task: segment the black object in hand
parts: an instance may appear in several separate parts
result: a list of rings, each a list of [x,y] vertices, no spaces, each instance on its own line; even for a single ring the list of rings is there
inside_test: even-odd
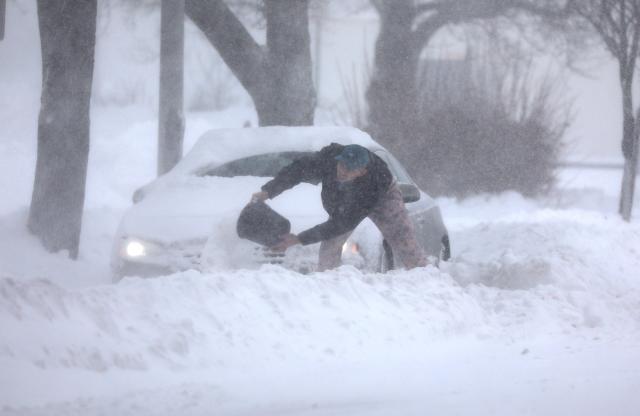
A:
[[[237,222],[237,232],[239,237],[244,238],[268,247],[272,247],[280,242],[280,237],[290,233],[291,227],[290,222],[263,202],[254,202],[248,204],[241,212]]]

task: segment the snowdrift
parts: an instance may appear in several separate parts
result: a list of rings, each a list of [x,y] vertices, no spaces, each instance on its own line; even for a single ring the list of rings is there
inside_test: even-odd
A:
[[[605,337],[637,337],[640,326],[640,266],[638,228],[592,213],[541,211],[537,216],[477,225],[454,236],[461,252],[440,270],[432,267],[386,274],[365,274],[347,265],[333,272],[302,275],[271,265],[256,271],[216,272],[204,274],[191,271],[155,279],[129,278],[117,285],[71,290],[46,280],[20,281],[7,278],[0,279],[0,358],[16,364],[46,369],[75,368],[96,372],[158,368],[244,367],[271,360],[309,360],[354,359],[361,356],[417,351],[435,341],[460,336],[504,339],[551,337],[564,334]]]

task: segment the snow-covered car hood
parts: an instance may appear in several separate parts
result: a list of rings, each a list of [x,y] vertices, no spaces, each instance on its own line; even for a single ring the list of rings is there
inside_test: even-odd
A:
[[[271,178],[251,177],[238,177],[230,178],[186,176],[168,181],[157,187],[142,200],[124,214],[119,235],[135,237],[159,243],[168,244],[181,241],[198,240],[209,237],[213,232],[229,234],[221,237],[235,238],[235,226],[239,213],[249,201],[252,194]],[[276,199],[268,202],[271,207],[286,217],[291,221],[293,232],[299,232],[326,219],[327,215],[322,206],[320,198],[320,186],[302,184],[283,194]]]

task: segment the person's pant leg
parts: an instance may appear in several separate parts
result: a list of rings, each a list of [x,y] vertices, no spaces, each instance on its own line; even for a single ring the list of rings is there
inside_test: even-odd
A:
[[[410,219],[400,191],[396,184],[393,184],[387,193],[381,197],[381,199],[371,213],[369,217],[379,229],[385,239],[390,245],[394,253],[398,255],[407,269],[418,267],[423,267],[428,264],[425,252],[417,240],[413,224]]]
[[[351,231],[329,240],[323,241],[320,244],[318,267],[318,271],[323,271],[339,267],[341,263],[342,248],[351,233]]]

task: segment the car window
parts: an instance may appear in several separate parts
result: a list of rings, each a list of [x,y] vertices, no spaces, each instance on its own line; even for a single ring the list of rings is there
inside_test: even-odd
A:
[[[414,183],[410,176],[399,161],[389,153],[383,150],[376,150],[374,153],[386,162],[389,168],[392,173],[396,178],[398,182],[403,183],[412,184]]]
[[[275,177],[280,170],[294,161],[304,156],[313,154],[309,152],[280,152],[278,153],[273,153],[257,155],[235,160],[204,171],[198,174],[198,176],[212,176],[225,177],[246,176],[269,177]]]

